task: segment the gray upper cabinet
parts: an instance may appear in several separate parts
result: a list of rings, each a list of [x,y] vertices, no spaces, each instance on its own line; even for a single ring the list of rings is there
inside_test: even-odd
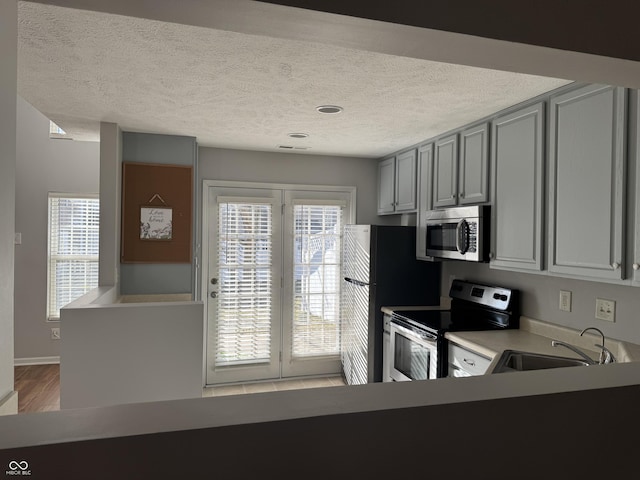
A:
[[[402,212],[415,211],[417,206],[417,166],[416,149],[397,155],[396,160],[395,199],[396,199],[395,208],[396,212]]]
[[[488,123],[484,123],[464,130],[460,133],[460,152],[458,182],[458,202],[460,205],[481,203],[488,202],[489,198],[488,186],[489,160]]]
[[[626,93],[623,88],[598,85],[591,85],[552,97],[550,101],[549,164],[548,271],[554,274],[614,281],[624,279],[624,241],[625,159],[625,117]]]
[[[377,211],[379,215],[384,214],[394,213],[395,209],[395,156],[387,159],[381,160],[378,164],[378,206]]]
[[[540,102],[494,119],[492,126],[492,136],[491,167],[492,176],[491,243],[490,264],[491,268],[525,271],[539,271],[543,269],[543,246],[544,144],[544,103]]]
[[[482,203],[488,202],[489,198],[488,186],[489,162],[489,144],[488,140],[489,124],[485,122],[468,128],[458,133],[437,139],[434,146],[433,178],[433,208]]]
[[[378,215],[400,213],[415,212],[417,207],[417,155],[416,148],[393,157],[381,160],[378,165]]]
[[[454,134],[449,136],[438,139],[435,143],[434,152],[433,177],[433,185],[432,189],[433,201],[433,208],[452,206],[457,205],[458,184],[457,180],[458,172],[458,135]]]
[[[420,147],[418,151],[418,204],[416,236],[416,258],[423,260],[432,260],[434,259],[426,254],[426,212],[432,209],[432,198],[431,194],[433,161],[433,144],[429,143]]]

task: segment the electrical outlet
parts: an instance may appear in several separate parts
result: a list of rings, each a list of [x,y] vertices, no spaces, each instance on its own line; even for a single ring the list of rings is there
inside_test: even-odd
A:
[[[597,298],[596,301],[596,305],[595,318],[597,319],[614,322],[615,320],[615,301]]]
[[[58,327],[52,327],[51,330],[51,339],[54,340],[58,340],[61,338],[60,335],[60,328]]]
[[[570,312],[571,310],[571,291],[568,291],[560,290],[559,299],[559,309],[563,311]]]

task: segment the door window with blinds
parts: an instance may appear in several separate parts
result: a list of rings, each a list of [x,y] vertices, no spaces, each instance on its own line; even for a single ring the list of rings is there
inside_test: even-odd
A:
[[[217,317],[218,323],[216,365],[221,366],[248,363],[268,362],[270,360],[271,344],[272,238],[272,224],[273,206],[268,203],[256,203],[223,201],[219,205],[218,243],[219,281]]]
[[[338,205],[306,204],[302,203],[293,206],[294,259],[293,263],[294,285],[293,299],[292,354],[293,358],[339,354],[339,300],[343,206]]]
[[[340,279],[343,227],[353,216],[355,189],[348,187],[322,190],[312,187],[309,191],[291,188],[231,186],[225,181],[221,187],[211,180],[208,190],[205,232],[207,275],[203,295],[207,295],[207,385],[305,375],[339,373],[340,319]]]
[[[99,201],[97,196],[77,196],[69,194],[49,194],[48,291],[48,320],[59,320],[61,308],[98,286],[99,232]]]

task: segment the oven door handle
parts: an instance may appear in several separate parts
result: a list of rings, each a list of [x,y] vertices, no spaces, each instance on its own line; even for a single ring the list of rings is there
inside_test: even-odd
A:
[[[465,254],[468,250],[469,246],[469,229],[467,221],[464,218],[457,223],[456,230],[456,247],[457,251],[461,254]]]
[[[390,331],[392,334],[394,329],[398,331],[407,335],[413,336],[425,341],[433,342],[437,342],[437,336],[431,333],[424,331],[417,332],[414,330],[405,327],[397,323],[396,321],[392,320],[390,327]]]

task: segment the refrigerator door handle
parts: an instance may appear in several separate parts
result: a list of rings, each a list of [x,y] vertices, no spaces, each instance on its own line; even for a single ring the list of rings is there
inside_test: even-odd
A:
[[[344,280],[355,285],[360,286],[368,286],[371,284],[364,282],[348,277],[344,277]]]

